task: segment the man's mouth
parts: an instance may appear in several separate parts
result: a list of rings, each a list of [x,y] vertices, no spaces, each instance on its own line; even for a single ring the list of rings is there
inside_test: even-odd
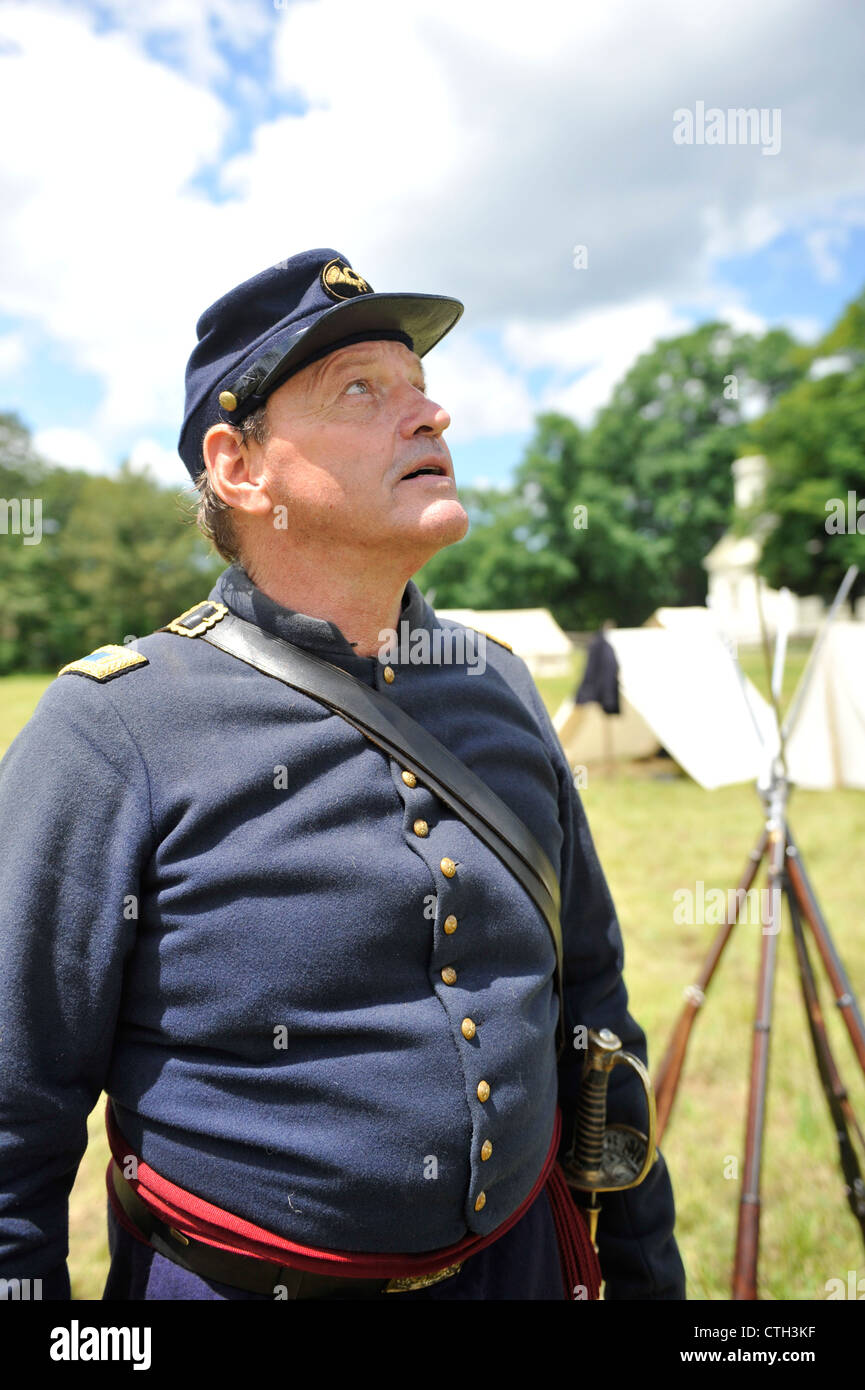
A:
[[[445,467],[439,463],[428,463],[419,466],[413,470],[403,475],[400,481],[405,481],[422,476],[432,475],[433,476],[449,476]]]

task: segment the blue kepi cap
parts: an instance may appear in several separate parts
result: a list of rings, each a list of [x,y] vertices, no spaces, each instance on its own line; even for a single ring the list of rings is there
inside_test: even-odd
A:
[[[204,469],[201,442],[208,428],[219,421],[236,425],[260,406],[275,389],[302,367],[349,343],[379,339],[400,340],[422,358],[459,320],[464,306],[457,299],[429,294],[376,293],[339,252],[327,247],[302,252],[267,269],[234,288],[204,311],[197,324],[198,342],[189,359],[186,374],[186,405],[177,449],[194,480]]]

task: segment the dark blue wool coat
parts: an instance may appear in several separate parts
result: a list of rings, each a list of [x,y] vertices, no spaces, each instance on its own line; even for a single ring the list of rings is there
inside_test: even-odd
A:
[[[429,790],[403,782],[401,768],[334,712],[199,640],[157,632],[136,644],[149,662],[102,684],[72,673],[55,680],[0,765],[0,1128],[0,1276],[43,1276],[56,1297],[66,1288],[67,1198],[86,1143],[86,1119],[104,1087],[130,1148],[167,1179],[298,1244],[357,1251],[419,1252],[493,1230],[523,1201],[539,1175],[560,1101],[568,1130],[583,1054],[569,1045],[557,1067],[553,947],[540,912],[494,854]],[[400,705],[451,749],[522,817],[561,874],[567,1025],[609,1026],[645,1062],[645,1035],[628,1013],[620,929],[569,768],[528,669],[517,655],[489,640],[483,675],[461,664],[397,664],[390,684],[377,658],[357,656],[336,626],[280,607],[232,565],[211,593],[240,615],[340,666]],[[599,1252],[610,1298],[683,1298],[670,1178],[661,1157],[642,1187],[603,1199]],[[630,1069],[616,1068],[610,1086],[610,1117],[646,1127],[640,1086]],[[401,617],[414,629],[448,628],[409,581]]]

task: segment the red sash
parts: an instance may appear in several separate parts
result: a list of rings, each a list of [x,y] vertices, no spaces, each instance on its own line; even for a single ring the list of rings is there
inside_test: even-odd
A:
[[[324,1250],[292,1242],[220,1208],[160,1176],[149,1165],[136,1158],[136,1178],[126,1179],[137,1195],[158,1218],[188,1238],[224,1250],[318,1274],[363,1278],[403,1278],[436,1273],[490,1246],[515,1225],[535,1201],[553,1173],[560,1138],[561,1116],[557,1107],[550,1146],[541,1171],[528,1196],[504,1222],[485,1237],[473,1233],[447,1248],[410,1254]],[[590,1298],[598,1298],[600,1272],[584,1221],[566,1191],[576,1224],[563,1219],[561,1184],[551,1182],[549,1195],[558,1234],[567,1297],[574,1298],[571,1281],[587,1285]],[[132,1152],[116,1125],[109,1099],[106,1106],[106,1127],[112,1155],[124,1175]],[[108,1189],[115,1214],[127,1230],[131,1229],[108,1176]]]

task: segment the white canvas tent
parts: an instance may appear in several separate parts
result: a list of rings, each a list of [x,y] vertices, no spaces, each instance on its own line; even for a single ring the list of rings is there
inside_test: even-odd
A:
[[[438,616],[455,621],[480,631],[508,644],[527,664],[533,676],[557,676],[569,673],[573,645],[547,608],[509,610],[436,609]]]
[[[554,718],[554,725],[564,747],[572,751],[571,766],[618,759],[639,759],[658,754],[662,746],[657,734],[625,693],[620,680],[620,714],[609,718],[595,702],[578,706],[572,698],[563,701]],[[706,608],[659,608],[643,627],[694,626],[703,634],[708,630],[707,621],[711,616]]]
[[[776,739],[773,710],[752,684],[739,673],[708,609],[659,609],[642,629],[611,629],[607,634],[619,661],[622,716],[606,717],[597,705],[579,707],[566,700],[553,720],[572,767],[588,766],[607,757],[638,758],[663,749],[696,781],[708,788],[765,778]],[[865,623],[835,621],[829,629],[787,748],[789,780],[807,790],[845,786],[865,789]]]
[[[643,733],[650,753],[662,746],[688,774],[707,789],[757,778],[764,760],[757,728],[769,739],[773,722],[771,709],[750,682],[741,680],[729,652],[713,630],[701,630],[701,625],[689,624],[674,632],[657,627],[610,630],[607,634],[619,662],[620,689],[628,708],[624,730],[635,744]],[[559,734],[572,766],[590,763],[594,752],[583,743],[578,723],[566,743],[567,725]],[[620,746],[615,728],[612,735],[615,756],[642,756]],[[642,721],[643,731],[633,716]]]
[[[598,703],[577,705],[571,697],[562,702],[553,719],[555,729],[573,767],[614,759],[637,759],[651,756],[660,752],[660,744],[656,735],[639,712],[620,691],[620,715],[606,716]]]
[[[865,790],[865,622],[835,621],[829,628],[821,648],[787,747],[787,762],[791,780],[805,788],[823,790],[841,786]]]

